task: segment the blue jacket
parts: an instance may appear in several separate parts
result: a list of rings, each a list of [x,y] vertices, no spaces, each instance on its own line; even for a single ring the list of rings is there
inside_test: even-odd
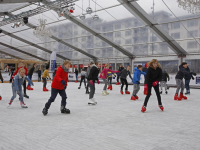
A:
[[[134,76],[132,80],[133,84],[139,84],[138,82],[140,82],[140,78],[142,73],[145,77],[146,73],[142,71],[140,71],[137,67],[133,69],[136,71],[134,72]],[[137,81],[139,81],[137,82]]]
[[[23,78],[18,75],[20,74],[17,74],[14,78],[12,85],[15,89],[17,91],[21,91],[22,89],[22,85],[25,79],[26,80],[27,80],[29,83],[30,81],[33,86],[33,82],[25,76]]]

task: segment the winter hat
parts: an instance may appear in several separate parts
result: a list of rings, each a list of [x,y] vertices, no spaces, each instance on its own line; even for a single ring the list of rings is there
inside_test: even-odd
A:
[[[145,65],[145,68],[149,67],[148,66],[147,62]]]
[[[46,66],[46,69],[49,69],[49,66]]]

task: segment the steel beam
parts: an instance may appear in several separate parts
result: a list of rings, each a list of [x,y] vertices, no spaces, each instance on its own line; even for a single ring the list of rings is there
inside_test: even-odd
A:
[[[40,2],[43,0],[0,0],[0,4],[9,3],[25,3],[36,2]]]
[[[137,2],[132,2],[128,0],[117,0],[121,3],[123,3],[123,6],[131,13],[136,17],[141,20],[144,24],[147,24],[152,31],[160,38],[167,43],[170,48],[178,55],[183,56],[183,55],[187,55],[187,53],[171,36],[155,21],[139,6]]]
[[[12,58],[22,59],[22,58],[15,56],[5,52],[0,50],[0,53],[2,53],[9,56],[14,57]]]

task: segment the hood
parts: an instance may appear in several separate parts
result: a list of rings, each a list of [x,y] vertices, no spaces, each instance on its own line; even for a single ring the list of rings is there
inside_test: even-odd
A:
[[[94,64],[93,63],[92,68],[93,66],[97,68],[99,68]]]
[[[141,71],[136,67],[133,69],[136,71]]]
[[[62,66],[59,67],[62,68],[65,72],[69,72],[69,69],[65,68],[63,64]]]
[[[184,68],[181,64],[179,67],[179,69],[183,69]]]

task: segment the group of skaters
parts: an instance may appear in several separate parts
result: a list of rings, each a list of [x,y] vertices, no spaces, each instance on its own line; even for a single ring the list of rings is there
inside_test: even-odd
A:
[[[147,63],[146,63],[144,69],[141,64],[134,68],[134,75],[132,78],[130,71],[130,65],[125,68],[121,65],[117,71],[111,70],[109,69],[110,65],[108,62],[100,73],[101,64],[98,62],[91,62],[88,67],[86,71],[82,69],[81,75],[81,79],[80,86],[77,88],[80,89],[83,81],[86,89],[86,94],[89,94],[89,98],[88,105],[96,105],[97,103],[94,97],[95,93],[95,89],[96,83],[100,84],[99,78],[103,79],[104,85],[102,95],[105,96],[110,94],[106,90],[112,90],[112,78],[117,75],[117,85],[121,83],[120,94],[131,94],[128,90],[128,84],[127,79],[128,75],[131,79],[133,84],[133,92],[130,100],[135,100],[139,99],[138,95],[137,95],[140,89],[140,83],[141,75],[144,75],[145,79],[144,84],[144,93],[146,96],[141,111],[146,112],[147,104],[151,95],[152,88],[154,89],[158,100],[158,106],[163,112],[164,108],[161,100],[162,88],[165,87],[165,93],[167,94],[168,87],[166,82],[170,80],[168,73],[164,71],[162,71],[161,66],[157,60],[154,59]],[[66,90],[68,79],[68,73],[71,65],[70,61],[66,60],[61,66],[59,66],[54,76],[51,86],[51,95],[49,99],[46,103],[44,108],[41,112],[45,115],[47,115],[52,102],[54,102],[58,94],[62,97],[60,109],[61,113],[65,113],[69,114],[70,110],[66,108],[66,98],[67,100]],[[12,89],[13,95],[10,100],[9,107],[18,94],[19,96],[20,104],[22,108],[28,108],[24,101],[24,97],[29,98],[25,90],[33,90],[32,85],[33,87],[32,76],[37,64],[33,64],[32,68],[28,71],[23,62],[21,62],[18,69],[13,73],[12,78]],[[183,94],[185,86],[183,82],[183,77],[185,79],[187,90],[186,94],[189,94],[190,92],[188,88],[189,86],[189,80],[195,76],[196,76],[196,73],[190,72],[186,62],[184,62],[179,66],[179,70],[175,78],[176,78],[177,89],[173,100],[178,100],[187,99],[187,97]],[[43,91],[45,92],[49,90],[46,87],[47,82],[47,78],[51,79],[49,75],[49,67],[47,66],[42,76],[43,84]],[[26,87],[26,81],[28,81],[28,85]],[[78,80],[78,76],[76,76],[76,81]],[[125,92],[123,90],[125,85]],[[23,91],[21,90],[23,85]],[[180,89],[181,91],[179,95]]]

